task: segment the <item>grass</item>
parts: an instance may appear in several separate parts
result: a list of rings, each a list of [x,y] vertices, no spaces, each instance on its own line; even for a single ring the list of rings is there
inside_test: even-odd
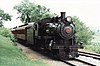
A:
[[[85,48],[87,50],[98,53],[100,54],[100,34],[92,36],[95,38],[91,41],[93,43],[90,45],[86,45]]]
[[[44,63],[40,60],[36,59],[38,60],[33,60],[29,59],[23,54],[22,54],[20,50],[14,46],[14,43],[9,40],[11,39],[8,39],[0,35],[0,66],[48,66],[48,65]]]
[[[100,43],[100,35],[96,35],[92,36],[95,38],[91,41],[94,43]]]
[[[94,44],[90,45],[86,45],[85,48],[85,49],[92,52],[99,53],[100,55],[100,44],[96,45],[98,44]]]

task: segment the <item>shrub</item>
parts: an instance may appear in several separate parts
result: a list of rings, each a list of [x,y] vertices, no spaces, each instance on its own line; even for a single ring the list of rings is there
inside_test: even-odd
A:
[[[86,45],[85,48],[86,49],[90,51],[95,52],[100,54],[100,43],[94,43],[96,44]]]
[[[76,27],[76,39],[78,43],[83,42],[85,44],[83,45],[91,44],[91,40],[93,39],[93,35],[94,33],[88,28],[90,27],[88,27],[81,21],[80,20],[78,17],[74,16],[73,19],[74,22]]]
[[[5,28],[1,27],[0,28],[0,35],[1,35],[10,39],[13,41],[15,41],[15,39],[13,35],[10,30],[10,29]]]

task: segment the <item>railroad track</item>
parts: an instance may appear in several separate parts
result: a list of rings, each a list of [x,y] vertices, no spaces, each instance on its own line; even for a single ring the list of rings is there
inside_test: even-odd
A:
[[[91,58],[100,60],[100,54],[90,53],[88,52],[78,51],[79,53],[79,55],[88,57],[92,57]]]
[[[53,60],[54,61],[53,63],[56,64],[58,65],[56,66],[60,65],[61,66],[97,66],[94,64],[90,63],[87,61],[85,61],[81,59],[75,59],[71,60],[60,60],[61,62],[60,64],[59,61]],[[52,60],[51,58],[50,61],[49,60],[48,58],[47,58],[45,58],[43,57],[41,58],[45,60],[45,63],[47,59],[48,59],[47,63],[48,62],[52,63],[50,62]],[[26,48],[28,48],[23,46],[19,44],[18,44],[18,46],[24,50]],[[33,54],[33,53],[30,52],[29,54]],[[32,51],[34,50],[29,49]],[[34,56],[36,54],[32,55]],[[40,54],[39,56],[41,56]],[[53,66],[55,66],[54,64]],[[28,51],[28,50],[27,49],[27,51]],[[37,54],[37,56],[38,56],[38,55]],[[62,63],[62,64],[61,65],[61,63]]]
[[[64,60],[60,60],[60,61],[65,63],[71,66],[97,66],[93,64],[79,59],[74,59],[72,60],[66,60],[68,61]]]
[[[61,60],[63,62],[71,66],[98,66],[97,64],[96,65],[93,63],[92,62],[89,62],[78,58],[78,59],[70,60],[70,61],[64,61],[64,60]],[[85,58],[89,59],[88,58],[92,58],[95,59],[99,61],[100,60],[100,54],[96,54],[96,53],[89,53],[89,52],[78,51],[80,56],[85,56]],[[92,59],[91,59],[92,60]],[[100,65],[99,66],[100,66]]]

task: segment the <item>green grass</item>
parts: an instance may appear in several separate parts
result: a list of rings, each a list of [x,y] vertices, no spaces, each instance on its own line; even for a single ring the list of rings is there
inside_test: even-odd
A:
[[[96,35],[92,36],[95,38],[91,41],[94,43],[100,43],[100,35]]]
[[[85,48],[86,50],[98,53],[100,54],[100,34],[97,34],[93,36],[94,38],[91,42],[93,43],[90,45],[86,45]]]
[[[85,49],[92,52],[99,53],[100,55],[100,44],[96,45],[98,44],[94,44],[90,45],[86,45],[85,48]]]
[[[14,43],[9,40],[11,39],[8,39],[0,35],[0,66],[48,66],[48,65],[44,63],[40,60],[39,59],[35,60],[28,59],[24,54],[22,54],[20,50],[14,46]]]

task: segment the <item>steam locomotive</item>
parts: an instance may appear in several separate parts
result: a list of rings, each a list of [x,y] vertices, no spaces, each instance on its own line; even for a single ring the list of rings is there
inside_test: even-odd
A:
[[[75,25],[73,21],[71,16],[69,16],[65,17],[65,12],[61,12],[61,16],[59,17],[47,18],[43,19],[38,22],[34,22],[24,25],[22,25],[18,27],[13,28],[12,31],[12,32],[17,39],[24,42],[28,45],[33,45],[33,48],[37,49],[44,50],[51,52],[52,52],[53,55],[58,57],[62,59],[66,59],[79,57],[78,56],[78,46],[75,40]]]

